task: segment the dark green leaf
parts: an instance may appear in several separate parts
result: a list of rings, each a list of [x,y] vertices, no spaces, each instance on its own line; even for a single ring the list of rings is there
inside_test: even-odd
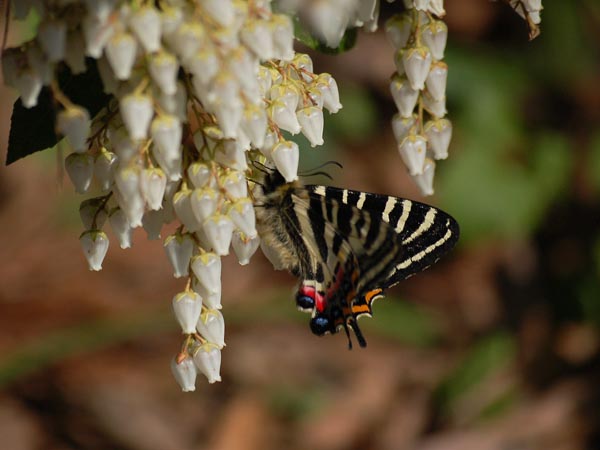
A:
[[[59,139],[55,131],[54,126],[57,111],[57,107],[48,88],[44,88],[40,94],[37,107],[28,109],[23,107],[20,99],[15,102],[12,115],[6,164],[8,165],[19,159],[39,151],[54,147]],[[108,103],[109,96],[103,93],[102,83],[94,59],[87,59],[87,65],[88,69],[86,73],[73,76],[65,66],[57,76],[59,87],[73,103],[87,108],[92,118]]]

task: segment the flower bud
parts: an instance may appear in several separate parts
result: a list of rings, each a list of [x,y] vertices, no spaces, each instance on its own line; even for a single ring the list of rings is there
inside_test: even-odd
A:
[[[233,235],[232,242],[232,246],[237,257],[240,265],[247,265],[251,258],[258,248],[260,243],[260,239],[257,234],[254,238],[247,238],[242,232],[236,231]]]
[[[191,204],[191,197],[192,191],[184,184],[178,192],[176,192],[173,198],[173,206],[176,214],[179,219],[188,230],[192,232],[196,231],[200,227],[200,223],[195,216]]]
[[[196,332],[196,325],[200,317],[202,306],[202,298],[196,293],[192,291],[179,292],[174,298],[172,302],[174,313],[181,327],[184,334],[190,334]]]
[[[111,211],[109,219],[110,224],[114,234],[116,235],[119,241],[121,249],[125,249],[130,248],[132,244],[132,232],[133,230],[130,226],[126,216],[124,212],[120,208],[116,208]]]
[[[58,62],[64,59],[65,55],[66,47],[67,25],[64,21],[48,19],[41,22],[38,27],[37,38],[39,44],[47,56],[49,62],[54,63]]]
[[[289,109],[283,101],[279,100],[274,100],[268,109],[269,115],[278,127],[289,132],[294,135],[301,131],[301,127],[298,121],[298,119],[294,111]]]
[[[130,78],[132,69],[136,60],[137,46],[137,42],[135,38],[128,33],[122,31],[121,33],[115,34],[108,42],[106,46],[106,56],[115,77],[119,80],[127,80]]]
[[[193,258],[192,260],[191,267],[194,274],[198,280],[207,291],[211,293],[216,293],[221,291],[221,259],[216,253],[204,253]]]
[[[148,135],[148,129],[154,113],[153,108],[152,99],[150,96],[141,94],[130,94],[121,98],[120,102],[120,110],[123,121],[132,140],[137,140],[146,139]]]
[[[179,68],[178,60],[171,54],[165,51],[162,51],[151,57],[148,66],[149,72],[153,80],[160,89],[163,92],[168,95],[174,95],[177,89],[177,79]]]
[[[417,116],[413,115],[407,118],[403,118],[399,113],[393,116],[392,123],[392,127],[396,141],[399,145],[404,139],[411,131],[411,130],[415,125],[417,121]]]
[[[429,48],[434,59],[439,60],[443,59],[446,45],[448,31],[446,24],[442,21],[433,21],[424,27],[421,35],[424,44]]]
[[[180,122],[175,116],[167,115],[159,115],[152,121],[151,128],[151,134],[155,148],[155,153],[160,153],[163,160],[173,160],[181,158],[181,150],[180,152],[182,133],[182,127]]]
[[[82,194],[87,192],[92,180],[94,165],[94,161],[92,156],[86,153],[72,153],[65,158],[65,169],[74,186],[76,192]]]
[[[80,242],[90,270],[95,271],[100,271],[102,268],[102,263],[108,250],[109,242],[107,235],[103,232],[98,230],[87,230],[80,237]]]
[[[442,100],[445,96],[448,70],[448,66],[444,63],[439,61],[432,64],[430,71],[426,80],[426,84],[428,93],[436,100]]]
[[[243,173],[239,171],[232,171],[227,174],[224,180],[222,180],[223,187],[229,196],[235,199],[247,197],[248,195],[247,182]]]
[[[267,129],[267,115],[265,109],[261,106],[247,105],[243,113],[241,124],[242,129],[251,141],[254,147],[259,148],[264,144],[265,136]]]
[[[194,362],[199,371],[203,373],[207,378],[210,384],[221,380],[220,374],[221,356],[221,351],[215,344],[208,343],[201,345],[195,353],[193,357]]]
[[[302,128],[302,133],[309,141],[312,147],[324,144],[323,135],[324,122],[322,110],[314,106],[310,106],[297,111],[296,115]]]
[[[255,213],[252,201],[248,198],[238,200],[229,207],[228,211],[228,215],[239,230],[250,238],[257,237]]]
[[[446,119],[436,119],[426,123],[424,128],[427,138],[429,146],[433,153],[435,159],[447,159],[449,145],[452,135],[452,125],[450,121]]]
[[[106,150],[107,149],[103,148],[98,154],[95,159],[93,171],[95,177],[102,191],[108,191],[113,183],[113,173],[117,158],[115,154]]]
[[[326,73],[321,73],[318,77],[316,81],[317,85],[321,92],[323,97],[323,104],[326,109],[331,113],[336,113],[343,107],[339,100],[339,92],[337,84],[334,78],[330,74]]]
[[[222,309],[221,300],[221,288],[219,284],[219,290],[216,292],[211,292],[204,287],[196,278],[193,278],[192,283],[192,289],[196,292],[201,296],[203,300],[203,304],[206,308],[215,309]]]
[[[423,90],[425,86],[424,84],[430,69],[432,59],[432,55],[429,49],[426,47],[421,46],[421,47],[410,48],[402,52],[402,61],[405,72],[413,90]]]
[[[422,173],[426,154],[426,140],[423,136],[410,134],[403,140],[399,146],[399,152],[401,157],[408,169],[410,175],[414,176]]]
[[[385,27],[385,31],[388,39],[396,50],[398,50],[406,46],[411,33],[412,23],[412,19],[410,15],[404,14],[398,14],[393,16],[388,20],[386,22]]]
[[[158,210],[162,208],[162,203],[166,187],[167,180],[163,171],[159,168],[149,168],[142,170],[140,178],[140,190],[143,197],[148,206],[152,210]]]
[[[151,6],[143,6],[132,14],[129,20],[129,24],[141,45],[142,45],[147,53],[154,53],[161,49],[161,23],[160,16],[157,10]]]
[[[177,233],[167,237],[164,244],[165,250],[174,270],[174,277],[179,278],[184,276],[188,276],[189,271],[188,270],[189,265],[195,245],[194,241],[189,234],[181,234]]]
[[[207,340],[211,343],[216,345],[221,350],[225,345],[224,337],[225,331],[225,326],[223,317],[220,311],[216,309],[207,309],[201,315],[196,326],[197,331]]]
[[[100,20],[88,15],[89,16],[84,17],[82,23],[82,29],[86,46],[86,55],[98,60],[102,55],[106,45],[114,32],[114,28],[108,20]]]
[[[288,183],[296,180],[299,160],[299,149],[297,143],[290,141],[280,141],[273,149],[271,156],[277,169]]]
[[[58,115],[57,120],[57,130],[66,137],[73,150],[80,153],[87,151],[87,138],[90,132],[91,124],[88,111],[84,108],[77,106],[73,106],[61,111]]]
[[[401,117],[408,118],[412,116],[416,104],[419,96],[419,91],[413,89],[407,79],[403,76],[395,76],[390,83],[390,90],[395,103],[400,113]]]
[[[435,170],[435,162],[427,157],[425,160],[423,171],[421,174],[415,175],[413,177],[414,180],[424,196],[429,196],[434,194],[433,183],[434,176]]]
[[[212,178],[212,173],[210,168],[207,164],[199,162],[193,162],[188,168],[187,173],[188,177],[192,184],[196,188],[201,188],[206,186]]]
[[[203,223],[203,230],[209,243],[216,253],[223,256],[229,254],[229,247],[231,242],[234,225],[230,218],[221,214],[214,214]]]
[[[181,362],[177,363],[177,358],[173,358],[171,364],[171,368],[173,375],[183,392],[191,392],[195,391],[195,384],[197,373],[197,369],[193,359],[186,357]]]
[[[207,187],[205,188],[199,188],[194,190],[191,195],[191,208],[198,222],[201,223],[216,212],[219,198],[216,191],[213,188]]]
[[[298,89],[295,85],[290,82],[283,82],[283,83],[272,86],[270,90],[270,98],[274,101],[280,101],[290,112],[294,113],[296,110],[300,100],[300,93]]]

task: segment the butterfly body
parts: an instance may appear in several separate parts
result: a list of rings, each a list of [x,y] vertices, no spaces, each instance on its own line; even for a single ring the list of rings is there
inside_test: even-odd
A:
[[[285,269],[301,279],[295,299],[298,309],[312,313],[310,328],[316,335],[335,333],[342,328],[349,337],[349,329],[353,330],[360,345],[365,346],[366,342],[357,324],[358,317],[371,314],[373,301],[382,296],[384,290],[413,274],[426,268],[454,246],[458,238],[458,225],[454,219],[440,210],[424,204],[405,199],[325,186],[306,186],[298,181],[287,183],[277,171],[268,171],[255,192],[257,224],[262,243],[275,258],[278,268]]]

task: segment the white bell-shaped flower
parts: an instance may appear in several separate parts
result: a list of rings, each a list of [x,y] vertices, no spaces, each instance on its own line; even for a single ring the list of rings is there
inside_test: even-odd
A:
[[[92,180],[94,165],[94,160],[92,156],[86,153],[72,153],[65,158],[65,169],[74,186],[76,192],[82,194],[88,190]]]
[[[257,237],[256,225],[256,221],[254,207],[252,201],[248,198],[235,201],[228,209],[228,215],[239,230],[250,238]]]
[[[80,218],[84,227],[86,230],[97,229],[102,229],[102,228],[108,217],[105,207],[105,200],[102,198],[92,198],[81,202],[79,210]]]
[[[179,363],[175,357],[171,362],[171,368],[173,375],[183,392],[191,392],[195,391],[195,383],[197,375],[197,369],[193,359],[187,357],[182,360]]]
[[[208,252],[197,256],[192,259],[191,268],[199,282],[203,285],[206,290],[211,293],[215,293],[221,291],[221,269],[222,271],[221,259],[217,254]]]
[[[222,181],[223,187],[229,196],[234,199],[243,198],[248,196],[247,182],[243,172],[237,171],[230,171],[227,175]]]
[[[264,144],[265,136],[267,132],[267,126],[268,124],[266,111],[263,106],[250,105],[246,105],[243,114],[241,124],[242,129],[252,143],[254,147],[259,148]]]
[[[302,128],[302,133],[309,141],[312,147],[324,144],[323,136],[324,120],[322,110],[314,106],[308,106],[310,107],[303,108],[297,111],[296,115],[299,123]]]
[[[235,12],[232,0],[198,0],[198,2],[204,11],[210,16],[210,18],[223,27],[229,27],[233,22],[235,18]]]
[[[322,94],[323,102],[323,106],[331,113],[336,113],[343,107],[339,100],[339,91],[336,80],[328,73],[322,73],[317,77],[316,83]]]
[[[448,150],[452,135],[452,125],[450,121],[446,119],[435,119],[426,123],[424,128],[428,141],[429,146],[433,153],[435,160],[446,159],[448,155]]]
[[[248,167],[246,159],[246,153],[238,141],[238,140],[228,139],[222,141],[217,145],[215,155],[215,161],[216,161],[224,166],[237,170],[242,171],[246,170]]]
[[[423,105],[426,110],[435,118],[441,118],[445,116],[447,112],[446,107],[446,98],[444,97],[438,100],[434,98],[426,92],[422,97],[423,101]]]
[[[405,137],[409,134],[417,122],[417,116],[413,115],[407,118],[403,118],[399,113],[393,116],[392,121],[392,127],[396,141],[399,145],[403,141]]]
[[[184,9],[177,6],[165,5],[161,5],[161,13],[160,17],[161,21],[161,35],[166,38],[168,42],[172,42],[172,37],[182,24],[184,19]]]
[[[177,233],[169,236],[165,240],[164,247],[169,260],[173,266],[175,278],[180,278],[189,275],[189,265],[195,246],[194,240],[192,238],[189,234],[181,234]]]
[[[217,192],[212,187],[206,187],[204,188],[198,188],[193,191],[191,195],[191,208],[197,220],[201,223],[216,212],[219,199]]]
[[[206,309],[201,315],[196,326],[197,331],[209,342],[216,345],[221,350],[225,345],[224,334],[225,336],[225,326],[224,319],[220,311],[216,309]]]
[[[86,55],[96,59],[100,58],[102,55],[106,45],[111,37],[115,30],[112,24],[107,20],[98,19],[89,15],[83,18],[82,25],[82,29],[86,46]]]
[[[270,160],[272,160],[272,151],[275,146],[280,140],[280,136],[274,131],[270,129],[265,136],[263,144],[259,149],[264,156]]]
[[[215,253],[223,256],[229,254],[229,247],[231,242],[234,225],[230,218],[221,214],[214,214],[203,223],[203,230],[209,242]]]
[[[412,48],[402,51],[402,62],[405,73],[411,85],[414,90],[423,90],[425,86],[425,82],[431,66],[432,60],[432,55],[430,51],[427,47],[422,46]]]
[[[282,100],[274,100],[268,108],[268,112],[271,119],[279,128],[287,131],[294,135],[300,132],[301,128],[294,110],[290,110]]]
[[[423,43],[429,48],[434,59],[439,60],[443,59],[447,40],[448,30],[446,24],[442,21],[435,20],[424,27],[421,35]]]
[[[251,21],[247,21],[245,25],[240,32],[240,36],[243,44],[251,50],[260,60],[265,61],[273,58],[274,52],[273,38],[270,25],[266,20],[260,20],[256,19]]]
[[[411,117],[419,97],[419,91],[412,88],[408,80],[402,76],[395,76],[390,83],[390,90],[395,103],[400,113],[401,117],[406,118]]]
[[[87,151],[87,139],[89,135],[91,127],[91,123],[88,111],[84,108],[79,106],[73,106],[61,111],[58,115],[56,125],[58,131],[66,137],[73,150],[80,153]]]
[[[160,89],[163,92],[168,95],[175,95],[177,88],[177,79],[179,68],[178,59],[173,55],[165,51],[161,51],[150,58],[148,65],[149,72],[153,80]]]
[[[300,93],[296,85],[290,82],[282,82],[284,83],[273,85],[269,92],[271,100],[275,101],[279,101],[283,103],[287,109],[288,109],[292,112],[295,112],[297,108],[300,101]]]
[[[102,268],[102,263],[108,250],[109,242],[107,235],[103,232],[98,230],[87,230],[80,237],[80,242],[85,256],[91,271],[100,271]]]
[[[206,186],[212,179],[212,172],[210,167],[205,163],[197,161],[189,165],[187,172],[188,177],[192,184],[196,188],[201,188]]]
[[[151,210],[158,210],[162,208],[162,204],[167,182],[166,174],[159,168],[147,168],[142,171],[140,177],[140,190],[146,203]]]
[[[171,40],[172,47],[179,56],[182,61],[185,61],[202,47],[205,41],[205,37],[206,33],[202,24],[197,21],[192,20],[190,21],[186,21],[177,28]],[[184,62],[184,66],[189,70],[189,69]]]
[[[398,148],[401,158],[407,167],[409,172],[412,176],[420,174],[423,172],[426,153],[426,140],[422,135],[409,134],[401,143]]]
[[[159,11],[151,6],[146,5],[142,7],[133,13],[129,19],[129,25],[140,43],[147,53],[154,53],[161,49],[161,21]]]
[[[117,156],[120,165],[123,166],[129,163],[134,158],[139,155],[139,146],[130,137],[127,130],[123,127],[116,128],[108,127],[108,136],[114,152]]]
[[[116,165],[117,159],[115,154],[106,150],[107,149],[103,148],[96,156],[94,164],[93,173],[96,180],[102,191],[107,191],[110,189],[114,179],[113,176],[114,169]]]
[[[116,78],[119,80],[128,80],[131,75],[132,69],[136,60],[137,48],[137,41],[131,34],[124,32],[120,32],[120,33],[113,35],[107,44],[105,52],[108,61]]]
[[[113,191],[121,208],[125,214],[129,223],[132,228],[142,226],[142,218],[144,213],[145,203],[139,188],[140,180],[140,173],[139,168],[134,166],[129,168],[117,170],[115,174],[115,182],[117,189]]]
[[[182,122],[187,122],[187,94],[183,83],[177,81],[176,86],[176,90],[173,95],[169,95],[162,92],[158,95],[158,102],[161,108],[168,114],[174,115],[176,117]]]
[[[160,209],[161,210],[152,210],[145,212],[144,216],[142,220],[142,225],[147,234],[147,240],[157,240],[161,238],[161,233],[162,227],[164,223],[164,210]]]
[[[348,26],[349,16],[348,6],[343,2],[333,2],[325,0],[318,0],[311,3],[311,7],[307,9],[308,19],[314,33],[330,48],[337,48]]]
[[[388,20],[386,22],[385,27],[385,31],[388,39],[396,50],[398,50],[405,47],[411,34],[412,24],[412,16],[405,14],[398,14],[393,16]]]
[[[167,115],[159,115],[152,121],[151,128],[151,136],[157,152],[161,153],[162,157],[167,160],[172,160],[180,158],[181,154],[180,150],[182,134],[182,126],[180,121],[175,116]]]
[[[437,16],[441,18],[445,16],[444,1],[445,0],[429,0],[428,9],[428,11]]]
[[[290,17],[284,14],[273,14],[271,17],[271,24],[273,36],[273,56],[275,59],[279,59],[283,61],[288,61],[292,60],[295,54],[293,47],[294,39],[294,28],[293,23]]]
[[[55,63],[64,59],[66,51],[67,23],[62,20],[46,19],[39,24],[37,34],[37,40],[50,62]]]
[[[14,80],[13,85],[19,93],[22,104],[26,108],[31,108],[37,105],[39,94],[43,86],[42,79],[39,74],[30,69],[21,72]]]
[[[122,97],[119,102],[121,115],[131,139],[136,140],[146,139],[148,136],[148,130],[154,113],[152,101],[152,97],[142,94],[133,93]]]
[[[257,234],[254,238],[249,238],[239,231],[235,231],[232,240],[232,246],[237,257],[240,265],[247,265],[251,258],[258,248],[260,243],[260,239]]]
[[[203,373],[207,378],[209,383],[211,384],[221,380],[220,372],[221,358],[221,351],[215,344],[207,343],[201,345],[194,354],[193,357],[194,362],[199,371]]]
[[[294,181],[298,178],[297,174],[299,161],[299,149],[297,143],[290,141],[280,141],[273,149],[271,156],[277,169],[288,183]]]
[[[270,69],[260,64],[257,78],[261,95],[267,98],[271,88],[272,84],[272,78],[270,73]]]
[[[80,32],[68,32],[67,38],[65,55],[64,59],[66,64],[74,75],[85,73],[87,70],[85,59],[85,43]]]
[[[429,196],[434,194],[433,183],[435,171],[435,162],[429,158],[426,157],[422,174],[412,175],[415,182],[424,196]]]
[[[222,292],[220,286],[217,292],[212,292],[205,288],[203,284],[199,282],[196,278],[193,278],[192,283],[192,289],[196,292],[201,296],[203,300],[203,304],[206,308],[215,309],[222,309],[221,298]]]
[[[109,219],[110,224],[114,234],[117,236],[121,248],[124,249],[130,248],[132,245],[132,234],[133,230],[130,226],[126,216],[124,212],[120,208],[116,208],[111,211]]]
[[[191,204],[191,197],[192,191],[184,184],[179,191],[175,193],[172,201],[175,213],[181,222],[189,231],[194,232],[200,227],[200,223],[194,214]]]
[[[445,97],[447,80],[448,70],[448,66],[443,62],[438,61],[433,63],[431,67],[430,71],[426,80],[426,84],[428,93],[436,100],[441,100]]]
[[[202,298],[196,293],[192,291],[184,291],[175,295],[172,301],[173,310],[184,334],[190,334],[196,332],[196,325],[200,317],[202,309]]]

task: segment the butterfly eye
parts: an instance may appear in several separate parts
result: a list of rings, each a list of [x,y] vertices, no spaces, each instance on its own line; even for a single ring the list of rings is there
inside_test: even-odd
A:
[[[315,334],[320,336],[328,332],[331,332],[330,322],[328,318],[323,316],[316,316],[310,320],[310,325],[311,331]]]
[[[311,311],[313,310],[315,306],[315,302],[314,298],[311,297],[306,295],[303,295],[299,293],[296,297],[296,302],[297,308],[301,311]]]

